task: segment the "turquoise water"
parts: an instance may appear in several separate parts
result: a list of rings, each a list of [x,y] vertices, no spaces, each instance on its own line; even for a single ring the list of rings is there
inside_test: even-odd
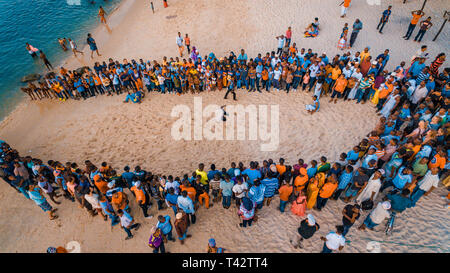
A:
[[[31,58],[25,48],[26,42],[43,51],[55,68],[65,58],[72,54],[70,50],[64,52],[56,39],[64,37],[74,39],[77,43],[79,48],[83,48],[86,43],[86,34],[94,27],[99,24],[97,13],[101,4],[108,14],[121,0],[95,0],[93,5],[90,0],[0,0],[0,121],[11,112],[24,95],[18,87],[25,85],[19,81],[23,76],[32,73],[46,74],[47,70],[40,60]],[[70,5],[77,2],[81,5]]]

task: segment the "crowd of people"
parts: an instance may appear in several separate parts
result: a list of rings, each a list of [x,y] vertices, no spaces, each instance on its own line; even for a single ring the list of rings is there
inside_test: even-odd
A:
[[[104,161],[99,168],[87,159],[82,168],[73,162],[44,161],[28,156],[23,158],[5,142],[1,141],[0,174],[4,181],[49,214],[50,219],[56,219],[55,210],[46,199],[46,195],[58,206],[61,197],[77,203],[91,215],[100,215],[113,226],[119,223],[127,234],[126,240],[133,238],[131,230],[141,227],[133,219],[128,202],[136,202],[145,218],[153,217],[147,212],[153,200],[160,211],[165,205],[173,210],[175,220],[173,224],[169,215],[159,215],[157,224],[152,230],[149,245],[157,252],[165,252],[164,242],[175,240],[172,234],[174,228],[181,243],[188,237],[187,231],[189,226],[196,223],[196,211],[203,206],[207,209],[213,204],[221,202],[224,209],[229,209],[234,202],[242,221],[239,226],[245,228],[257,221],[257,212],[270,204],[275,195],[279,195],[281,213],[291,203],[291,212],[303,217],[308,209],[322,210],[329,200],[341,200],[348,204],[344,207],[342,224],[323,238],[323,253],[341,249],[345,243],[345,236],[364,210],[371,210],[358,229],[371,229],[380,224],[393,212],[399,213],[415,205],[422,196],[427,195],[437,187],[440,180],[449,188],[448,169],[448,108],[450,85],[448,81],[449,67],[439,73],[439,68],[445,59],[445,54],[440,54],[427,66],[426,46],[422,47],[412,59],[408,69],[403,62],[391,73],[384,69],[389,58],[388,50],[378,56],[372,64],[368,47],[362,53],[338,55],[329,61],[326,54],[319,56],[311,50],[296,52],[294,43],[288,52],[272,53],[248,60],[244,50],[237,57],[233,54],[226,58],[216,59],[213,54],[200,58],[179,61],[163,59],[163,64],[125,61],[121,64],[110,60],[108,65],[97,63],[92,73],[88,68],[84,74],[63,70],[60,75],[47,78],[49,86],[59,85],[66,98],[87,97],[92,95],[130,90],[141,93],[144,84],[149,91],[170,92],[197,92],[227,86],[247,87],[249,92],[262,90],[259,83],[289,92],[290,84],[295,90],[302,82],[302,88],[314,89],[315,97],[331,95],[331,101],[340,98],[376,102],[381,119],[372,132],[350,151],[341,154],[339,160],[332,163],[324,156],[307,164],[303,158],[288,166],[282,157],[277,163],[270,159],[259,162],[253,161],[248,164],[232,162],[230,168],[217,169],[213,163],[207,172],[203,163],[191,175],[185,174],[181,177],[157,175],[136,165],[133,172],[127,165],[121,174]],[[320,227],[310,212],[299,227],[298,236],[292,243],[301,248],[303,240],[310,238]],[[106,74],[118,79],[113,85],[93,84],[92,89],[83,87],[83,81],[91,77],[107,79]],[[204,78],[213,74],[221,80],[212,88],[190,80]],[[257,69],[272,73],[273,77],[258,76]],[[38,92],[51,94],[42,82]],[[79,95],[75,96],[69,88],[72,81]],[[176,81],[177,77],[189,78],[183,83]],[[380,192],[383,196],[382,200],[376,199]],[[363,66],[364,62],[369,62],[369,67]],[[157,82],[154,77],[164,79]]]
[[[337,103],[337,99],[375,103],[380,119],[374,129],[351,150],[342,153],[337,161],[330,163],[326,156],[308,162],[301,158],[288,166],[282,157],[276,162],[270,158],[261,162],[253,161],[248,164],[231,162],[230,168],[218,168],[212,163],[207,171],[203,162],[193,173],[179,176],[155,174],[138,166],[125,166],[121,173],[105,161],[98,167],[87,159],[82,167],[74,162],[43,161],[29,156],[22,157],[5,142],[0,141],[0,177],[19,193],[32,200],[53,220],[58,217],[46,197],[58,206],[61,196],[71,202],[76,202],[91,215],[100,215],[113,226],[120,224],[130,240],[133,236],[132,230],[139,230],[140,224],[134,222],[129,202],[136,202],[144,217],[150,218],[149,209],[154,202],[158,211],[166,207],[173,209],[173,218],[168,215],[158,215],[158,223],[152,229],[148,244],[156,252],[165,252],[164,242],[175,241],[173,230],[182,245],[188,237],[188,228],[197,222],[196,211],[220,203],[225,210],[235,206],[242,221],[238,227],[246,228],[258,222],[257,212],[270,205],[275,195],[279,196],[279,210],[283,214],[289,204],[292,213],[306,218],[302,220],[292,244],[301,248],[305,240],[310,239],[320,227],[311,212],[319,213],[327,204],[341,200],[347,204],[342,211],[342,221],[324,238],[323,253],[341,250],[345,244],[345,236],[363,213],[369,212],[357,229],[373,229],[394,213],[398,214],[415,206],[418,201],[438,187],[439,180],[450,190],[448,155],[448,109],[450,93],[449,68],[439,70],[446,58],[445,53],[438,54],[430,63],[426,45],[422,46],[408,63],[402,62],[390,73],[386,68],[390,57],[388,49],[372,58],[369,46],[361,52],[346,52],[329,58],[326,53],[319,54],[291,43],[292,32],[289,28],[285,35],[277,36],[278,50],[249,59],[243,48],[237,56],[232,52],[226,57],[217,58],[213,52],[202,57],[194,45],[188,58],[163,58],[162,62],[141,60],[97,62],[91,70],[88,66],[74,72],[61,67],[59,73],[48,73],[44,80],[22,89],[33,100],[46,98],[64,100],[128,93],[124,102],[140,103],[147,92],[182,94],[226,90],[225,99],[231,93],[236,101],[236,90],[245,89],[249,92],[302,90],[306,92],[313,91],[314,103],[305,107],[311,115],[319,110],[321,97],[330,97],[330,102]],[[311,36],[319,30],[318,18],[304,33]],[[390,7],[379,22],[380,34],[390,14]],[[209,240],[208,252],[219,252],[214,240]],[[182,57],[183,41],[179,32],[177,42]],[[351,1],[344,1],[343,17]],[[444,197],[449,202],[450,194]],[[347,35],[348,28],[342,32]]]

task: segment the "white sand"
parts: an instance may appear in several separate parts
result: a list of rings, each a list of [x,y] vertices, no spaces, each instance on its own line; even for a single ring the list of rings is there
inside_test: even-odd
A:
[[[22,156],[31,155],[45,160],[75,161],[81,164],[87,158],[99,165],[103,160],[120,170],[127,164],[133,167],[138,164],[149,171],[177,176],[192,172],[199,162],[228,168],[231,161],[242,161],[247,165],[250,160],[285,157],[288,164],[294,164],[299,157],[309,161],[325,155],[333,162],[341,152],[347,152],[374,127],[377,119],[372,106],[340,101],[336,104],[329,104],[326,98],[322,100],[320,112],[312,116],[305,114],[304,105],[311,102],[311,94],[293,93],[250,94],[238,91],[238,104],[280,104],[280,145],[277,151],[269,153],[260,152],[258,141],[173,141],[170,135],[170,127],[175,119],[170,117],[170,110],[177,104],[193,105],[193,95],[182,96],[150,94],[141,105],[122,104],[123,96],[106,97],[61,103],[54,101],[31,102],[25,101],[0,124],[0,139],[4,139],[20,152]],[[92,32],[103,56],[90,59],[88,49],[84,50],[87,57],[67,60],[65,67],[75,68],[112,57],[116,59],[154,59],[161,60],[162,56],[175,57],[177,53],[175,38],[178,31],[189,34],[192,43],[204,56],[213,50],[218,57],[244,47],[250,57],[273,50],[276,46],[275,36],[284,33],[288,25],[293,28],[293,40],[299,47],[312,48],[317,52],[326,51],[329,56],[337,54],[337,39],[345,21],[351,26],[357,16],[365,24],[355,44],[355,50],[361,50],[368,44],[374,57],[389,47],[392,56],[386,68],[391,69],[402,60],[408,61],[421,44],[401,39],[409,23],[409,11],[421,7],[418,0],[401,6],[400,1],[382,1],[384,6],[370,6],[364,1],[353,1],[345,19],[339,18],[340,10],[337,1],[268,1],[263,5],[258,1],[202,1],[169,1],[169,9],[163,9],[161,3],[155,1],[156,14],[152,14],[147,1],[124,1],[108,20],[111,34],[102,26]],[[140,208],[136,207],[132,198],[132,211],[137,221],[144,224],[132,240],[124,241],[125,233],[116,226],[111,233],[109,224],[98,217],[92,218],[75,204],[64,200],[58,211],[60,218],[53,222],[32,202],[15,193],[4,183],[0,183],[0,252],[43,252],[49,246],[63,246],[73,240],[81,242],[81,252],[148,252],[147,242],[150,228],[157,219],[144,220]],[[233,252],[297,252],[288,242],[295,233],[301,219],[288,211],[283,215],[277,210],[278,199],[259,213],[259,221],[251,228],[239,229],[235,209],[225,210],[218,204],[208,210],[202,208],[197,212],[198,222],[188,230],[193,236],[183,247],[178,243],[169,243],[166,249],[171,252],[204,252],[208,238],[214,237],[219,245]],[[393,235],[386,239],[383,232],[360,232],[355,229],[365,218],[365,212],[346,237],[352,242],[344,248],[343,252],[366,252],[366,245],[370,240],[389,240],[381,246],[383,252],[448,252],[448,237],[446,233],[450,226],[448,210],[442,207],[444,201],[438,197],[446,191],[440,188],[427,197],[423,197],[415,208],[409,209],[398,217]],[[305,246],[302,252],[319,252],[322,244],[319,238],[341,223],[342,201],[330,201],[320,213],[312,211],[322,229]],[[428,45],[432,58],[440,52],[448,52],[449,30],[445,28],[436,42],[430,42],[441,23],[441,11],[449,7],[448,1],[431,1],[424,10],[433,17],[435,25],[425,36],[423,43]],[[374,31],[381,13],[389,3],[394,3],[393,14],[382,35]],[[318,37],[305,39],[301,33],[315,16],[319,17],[322,31]],[[220,105],[232,102],[222,100],[225,91],[201,95],[204,105],[212,103]],[[400,244],[417,244],[437,247],[409,246]],[[172,209],[163,212],[173,216]],[[156,208],[151,208],[152,214],[157,214]]]

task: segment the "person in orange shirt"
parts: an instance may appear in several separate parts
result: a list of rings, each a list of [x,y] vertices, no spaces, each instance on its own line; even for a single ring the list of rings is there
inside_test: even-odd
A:
[[[285,160],[282,158],[279,159],[279,164],[276,165],[277,172],[278,172],[280,176],[282,176],[286,170],[286,166],[284,164]]]
[[[95,175],[93,179],[94,179],[94,183],[98,190],[104,195],[105,195],[109,188],[108,187],[108,182],[103,179],[98,173],[97,175]]]
[[[105,15],[107,14],[103,8],[102,7],[101,5],[99,8],[98,14],[98,18],[99,16],[100,18],[101,23],[107,24],[106,23]]]
[[[340,4],[341,8],[341,18],[344,18],[346,15],[347,9],[348,9],[351,2],[351,0],[345,0]]]
[[[145,218],[150,218],[154,217],[152,215],[148,215],[147,210],[148,212],[148,198],[146,198],[146,194],[141,186],[141,182],[139,181],[135,181],[134,184],[130,189],[134,194],[136,199],[137,204],[140,206],[143,212]]]
[[[188,52],[189,55],[191,51],[190,48],[190,38],[189,38],[187,33],[186,32],[185,39],[185,44],[187,48]]]
[[[412,34],[417,24],[421,17],[425,15],[426,14],[422,11],[420,10],[416,10],[411,12],[413,18],[412,19],[408,27],[408,29],[406,33],[402,38],[403,38],[406,40],[408,40]]]
[[[298,195],[301,190],[302,192],[305,188],[307,181],[308,183],[308,179],[307,170],[304,168],[300,168],[299,172],[301,173],[296,177],[294,181],[295,195]]]
[[[284,212],[286,205],[287,204],[289,200],[289,196],[292,194],[293,190],[293,186],[289,185],[286,180],[283,179],[282,185],[279,189],[280,203],[280,211],[283,212]]]
[[[316,207],[319,211],[325,206],[327,201],[333,194],[337,188],[338,187],[338,183],[335,174],[333,174],[329,177],[328,177],[327,181],[322,187],[319,191]]]
[[[445,167],[446,163],[446,154],[445,150],[440,147],[437,150],[437,154],[432,158],[428,164],[429,169],[436,168],[440,168],[442,171]]]
[[[333,92],[331,96],[331,98],[329,102],[332,102],[334,98],[334,103],[337,103],[337,99],[342,97],[344,91],[348,83],[348,82],[344,75],[342,74],[341,74],[332,87]],[[335,97],[336,95],[336,99]]]
[[[393,77],[389,77],[384,84],[380,87],[379,96],[379,100],[377,106],[378,111],[382,111],[381,110],[389,94],[393,91],[394,87],[394,83],[393,85],[394,78]]]
[[[120,209],[121,210],[125,210],[125,207],[126,209],[128,203],[128,199],[125,193],[119,191],[114,193],[113,192],[111,199],[111,205],[112,205],[114,210],[116,211]]]
[[[197,195],[196,189],[190,185],[188,181],[184,181],[182,185],[180,185],[180,192],[186,191],[190,199],[195,203],[196,197],[196,193]]]

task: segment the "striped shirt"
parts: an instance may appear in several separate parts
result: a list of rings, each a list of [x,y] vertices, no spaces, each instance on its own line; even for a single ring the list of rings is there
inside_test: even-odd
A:
[[[265,187],[264,197],[273,197],[275,193],[276,189],[278,189],[278,179],[276,178],[265,178],[267,179],[263,179],[261,182],[266,188]]]

